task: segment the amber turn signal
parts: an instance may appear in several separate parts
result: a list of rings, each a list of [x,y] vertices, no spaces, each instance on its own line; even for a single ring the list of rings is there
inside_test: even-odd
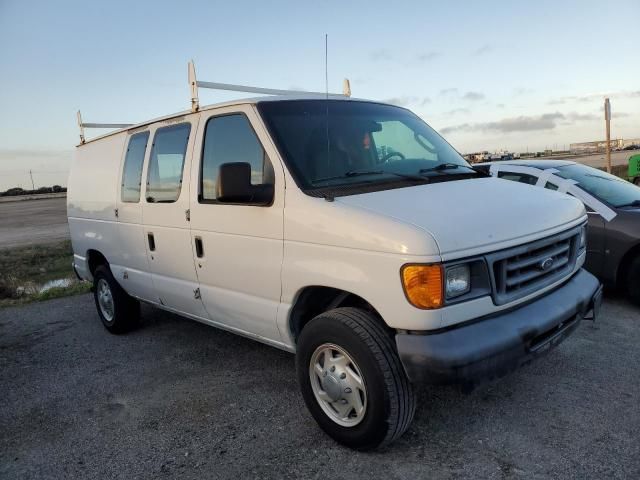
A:
[[[443,280],[442,265],[431,265],[409,264],[402,267],[401,274],[404,291],[407,298],[411,304],[418,308],[425,309],[431,309],[440,308],[443,303]]]

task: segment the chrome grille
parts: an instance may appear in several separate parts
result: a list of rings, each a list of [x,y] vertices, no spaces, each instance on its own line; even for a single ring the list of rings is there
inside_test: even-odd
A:
[[[497,305],[504,304],[531,294],[561,279],[572,272],[575,266],[578,254],[581,227],[577,227],[568,231],[534,242],[491,254],[487,256],[493,283],[494,300]]]

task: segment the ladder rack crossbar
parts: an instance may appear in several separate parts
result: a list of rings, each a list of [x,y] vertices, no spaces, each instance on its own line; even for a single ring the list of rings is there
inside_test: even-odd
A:
[[[336,98],[347,98],[351,96],[351,89],[349,80],[345,78],[343,82],[343,90],[342,94],[334,93],[293,90],[266,88],[206,81],[199,81],[196,77],[195,66],[192,59],[188,64],[188,79],[191,95],[191,112],[197,112],[200,107],[199,103],[198,88],[232,91],[247,93],[252,93],[268,95],[295,95],[322,96]]]
[[[127,123],[82,123],[81,126],[85,128],[125,128],[133,126],[135,124]]]
[[[241,85],[230,84],[214,82],[201,81],[197,81],[196,84],[199,88],[233,91],[248,93],[253,93],[269,95],[326,95],[326,92],[318,92],[282,89],[274,89]],[[345,96],[342,94],[330,93],[329,96]]]

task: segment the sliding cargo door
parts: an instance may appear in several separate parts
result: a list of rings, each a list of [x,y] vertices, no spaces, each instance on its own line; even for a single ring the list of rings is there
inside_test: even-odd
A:
[[[176,311],[203,318],[208,318],[200,297],[198,281],[194,264],[189,221],[189,181],[182,181],[189,178],[191,167],[191,158],[198,116],[190,116],[177,122],[173,120],[164,124],[159,124],[153,128],[149,159],[146,171],[145,197],[143,205],[144,227],[144,239],[157,302]]]

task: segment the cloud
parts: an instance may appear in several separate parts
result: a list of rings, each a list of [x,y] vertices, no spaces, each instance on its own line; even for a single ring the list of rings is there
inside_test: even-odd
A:
[[[527,95],[535,92],[534,91],[534,90],[530,88],[526,87],[518,87],[514,89],[513,94],[514,96],[518,96]]]
[[[426,62],[433,60],[441,55],[441,53],[439,52],[433,51],[429,51],[427,52],[423,52],[417,55],[416,60],[423,63]]]
[[[406,106],[415,105],[424,106],[432,101],[427,97],[405,96],[400,96],[398,97],[393,97],[382,100],[385,103],[401,106]]]
[[[448,88],[440,90],[439,95],[443,96],[446,95],[453,94],[457,94],[458,90],[457,88]]]
[[[464,100],[475,101],[481,100],[485,98],[485,95],[479,92],[476,92],[470,91],[466,93],[462,97]]]
[[[461,114],[467,114],[471,111],[467,108],[456,108],[445,112],[443,112],[443,115],[452,116],[452,115]]]
[[[388,50],[384,49],[380,49],[372,52],[370,55],[371,60],[376,61],[387,61],[392,60],[395,58],[393,56]]]
[[[558,112],[551,112],[535,116],[523,116],[507,118],[492,122],[482,123],[465,123],[451,126],[441,129],[441,134],[447,134],[455,132],[495,132],[502,133],[525,132],[551,130],[555,129],[558,125],[570,125],[575,123],[598,120],[599,116],[592,114],[584,114],[576,112],[572,112],[565,114]]]
[[[494,49],[491,45],[485,44],[473,51],[472,54],[474,56],[478,56],[483,55],[489,53]]]
[[[552,99],[547,102],[548,105],[560,105],[573,102],[585,103],[597,100],[604,101],[605,96],[613,99],[636,98],[640,98],[640,90],[632,91],[602,92],[579,95],[573,95],[560,97]]]
[[[484,99],[485,95],[479,92],[469,91],[465,93],[460,96],[459,88],[451,87],[440,90],[439,95],[440,96],[459,97],[464,100],[471,101],[476,101]]]

